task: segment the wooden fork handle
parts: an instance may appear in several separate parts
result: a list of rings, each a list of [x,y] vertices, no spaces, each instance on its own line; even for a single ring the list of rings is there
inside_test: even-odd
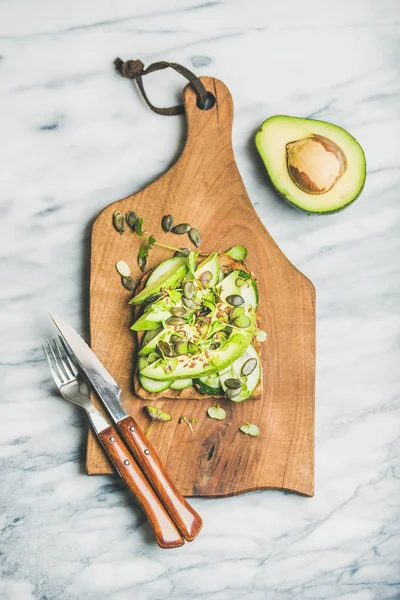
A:
[[[131,416],[128,416],[117,422],[117,426],[129,448],[166,509],[180,532],[187,541],[192,541],[198,534],[202,526],[202,519],[180,493],[170,479],[163,464],[148,440],[136,422]]]
[[[154,531],[157,543],[162,548],[166,549],[175,548],[183,545],[184,541],[178,531],[168,514],[143,474],[119,436],[116,430],[111,426],[97,434],[112,463],[116,469],[138,501],[146,515]]]

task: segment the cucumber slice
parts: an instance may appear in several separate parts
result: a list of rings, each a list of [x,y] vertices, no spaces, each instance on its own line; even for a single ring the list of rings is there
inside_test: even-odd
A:
[[[154,270],[149,277],[146,283],[146,287],[152,284],[160,278],[167,272],[176,267],[181,266],[182,262],[182,257],[172,257],[160,263]]]
[[[176,390],[180,390],[185,389],[192,386],[193,384],[193,380],[191,379],[184,379],[180,380],[177,380],[172,382],[170,386],[171,389]]]
[[[216,395],[222,395],[223,392],[221,387],[220,380],[218,374],[211,374],[211,375],[199,378],[193,380],[193,387],[199,392],[203,394],[211,396]]]
[[[226,387],[224,383],[226,379],[231,378],[239,379],[245,385],[247,389],[242,390],[239,395],[230,399],[235,402],[242,402],[251,396],[260,381],[261,373],[261,362],[258,354],[254,347],[251,344],[244,353],[231,365],[219,373],[220,380],[223,391],[226,392]],[[242,365],[251,358],[255,358],[257,361],[257,366],[249,376],[245,377],[240,376]]]
[[[225,254],[230,256],[236,260],[241,261],[245,260],[247,256],[247,249],[243,246],[234,246],[224,253]]]
[[[242,296],[244,300],[245,306],[251,306],[256,309],[258,302],[258,289],[255,281],[247,272],[240,270],[235,270],[224,278],[220,285],[220,296],[221,300],[225,301],[226,297],[233,294],[238,294]],[[245,283],[239,287],[236,284],[237,279],[245,280]]]
[[[170,387],[170,381],[157,381],[141,375],[141,371],[147,366],[147,359],[144,357],[139,357],[138,364],[139,376],[139,380],[143,388],[147,391],[151,393],[157,393],[165,390]]]

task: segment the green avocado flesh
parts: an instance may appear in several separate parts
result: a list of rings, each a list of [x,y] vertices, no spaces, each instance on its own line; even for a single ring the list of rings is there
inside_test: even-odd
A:
[[[346,131],[340,127],[327,122],[317,120],[280,115],[265,120],[255,138],[256,145],[274,187],[285,200],[297,208],[307,212],[320,214],[336,212],[343,209],[355,200],[362,191],[366,176],[366,162],[364,153],[358,142]]]
[[[258,302],[258,292],[255,280],[245,268],[223,273],[217,252],[212,253],[195,267],[196,254],[192,253],[189,258],[181,257],[179,261],[169,259],[160,264],[152,273],[153,279],[132,301],[145,304],[142,314],[131,327],[134,331],[146,331],[139,350],[138,375],[142,387],[149,392],[156,394],[170,388],[177,391],[192,387],[205,396],[222,396],[226,390],[221,384],[220,375],[247,355],[256,329],[256,310]],[[243,392],[237,401],[245,400]]]

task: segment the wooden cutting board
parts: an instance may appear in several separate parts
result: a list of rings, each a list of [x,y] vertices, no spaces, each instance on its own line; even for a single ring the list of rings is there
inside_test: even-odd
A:
[[[146,188],[105,208],[94,222],[92,239],[90,298],[91,347],[122,388],[124,408],[145,428],[149,422],[143,408],[146,403],[132,393],[135,349],[135,339],[130,329],[132,314],[128,304],[131,294],[123,288],[115,268],[116,261],[123,259],[130,265],[134,278],[141,276],[136,260],[140,239],[128,229],[122,236],[113,229],[112,216],[115,211],[133,210],[144,219],[145,229],[160,241],[178,247],[191,245],[187,237],[164,233],[161,228],[161,218],[170,212],[177,222],[189,222],[201,232],[203,237],[202,252],[222,251],[239,244],[248,247],[247,263],[258,279],[262,328],[268,332],[268,339],[263,345],[264,394],[261,400],[249,400],[239,404],[226,400],[221,403],[228,415],[224,421],[211,420],[205,411],[215,403],[211,399],[158,401],[151,403],[173,415],[173,420],[166,424],[157,424],[150,433],[150,439],[164,461],[172,479],[184,495],[218,497],[267,488],[290,490],[309,496],[313,496],[314,464],[315,297],[313,284],[291,264],[274,242],[259,219],[249,199],[235,162],[231,142],[233,107],[231,95],[225,85],[216,79],[205,77],[201,80],[217,101],[210,110],[197,109],[195,92],[189,87],[184,89],[184,99],[188,128],[186,145],[178,161],[164,174]],[[113,471],[90,430],[87,452],[87,474],[107,474]],[[257,424],[262,434],[255,439],[240,432],[239,427],[246,422]],[[150,268],[172,255],[169,251],[157,248],[151,253]],[[178,424],[182,415],[197,419],[193,435],[185,423]]]

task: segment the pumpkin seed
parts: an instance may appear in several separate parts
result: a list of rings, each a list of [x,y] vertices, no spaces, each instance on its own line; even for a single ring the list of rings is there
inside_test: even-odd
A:
[[[236,294],[233,294],[226,297],[226,302],[233,306],[239,306],[243,304],[244,303],[244,299],[240,295]]]
[[[185,319],[181,317],[176,317],[172,316],[165,320],[168,325],[174,326],[183,325],[186,323]]]
[[[251,319],[245,315],[242,315],[235,319],[233,322],[234,325],[240,328],[245,328],[249,327],[251,323]]]
[[[202,273],[199,279],[203,288],[204,289],[208,289],[208,288],[213,277],[212,273],[210,271],[206,271]]]
[[[190,252],[190,249],[188,248],[181,248],[180,250],[175,252],[174,255],[175,256],[182,256],[186,257],[189,256]]]
[[[156,301],[162,297],[162,293],[161,292],[157,292],[150,295],[144,300],[143,304],[146,306]]]
[[[183,284],[183,294],[186,299],[190,299],[194,297],[196,291],[193,282],[189,281],[188,281]]]
[[[213,342],[210,344],[210,348],[211,350],[215,350],[219,348],[220,346],[220,342]]]
[[[177,331],[177,332],[170,336],[170,343],[176,344],[177,343],[181,342],[186,336],[186,332],[182,331]]]
[[[181,223],[172,228],[172,232],[180,235],[185,234],[189,232],[191,228],[190,224],[186,223]]]
[[[244,316],[244,308],[242,307],[234,307],[230,312],[229,316],[231,321],[236,320],[234,319],[241,317],[243,314]]]
[[[192,310],[196,310],[198,307],[196,303],[193,299],[189,299],[184,297],[182,300],[183,303],[188,309]]]
[[[191,228],[188,233],[189,237],[191,241],[196,247],[200,247],[200,246],[202,242],[202,238],[198,230],[194,228]]]
[[[174,346],[175,351],[178,355],[182,355],[187,354],[188,350],[188,345],[186,342],[182,341],[178,342],[180,343],[175,344],[175,348]]]
[[[130,268],[128,264],[124,261],[123,260],[119,260],[116,264],[115,266],[117,271],[121,276],[128,277],[130,274]]]
[[[168,232],[172,229],[173,225],[173,219],[172,215],[165,215],[162,219],[162,227],[163,231],[167,233]]]
[[[142,256],[138,256],[137,262],[138,262],[139,267],[143,272],[146,268],[147,264],[147,257]]]
[[[253,358],[249,358],[243,365],[241,369],[241,375],[243,376],[247,376],[251,374],[253,372],[257,365],[257,359]]]
[[[113,225],[116,230],[121,234],[124,232],[126,223],[125,220],[125,216],[119,211],[118,211],[113,214]]]
[[[160,341],[158,344],[159,349],[161,350],[162,354],[168,357],[171,357],[172,355],[172,350],[170,345],[165,341]]]
[[[239,395],[241,391],[241,388],[236,388],[238,389],[228,389],[225,391],[225,395],[227,398],[231,399]]]
[[[185,308],[181,307],[171,307],[170,310],[173,316],[178,317],[183,317],[187,315],[188,315],[188,311]]]
[[[232,378],[227,378],[224,383],[227,388],[232,390],[241,389],[242,387],[241,383],[238,379]]]
[[[132,291],[135,289],[135,283],[133,279],[129,276],[128,277],[122,276],[121,280],[123,285],[127,290]]]
[[[135,231],[135,226],[138,218],[137,214],[133,211],[128,211],[126,214],[126,222],[129,227],[134,231]]]
[[[194,343],[189,341],[188,346],[188,353],[193,354],[197,353],[199,351],[199,347],[195,344]]]
[[[235,285],[240,288],[241,287],[246,283],[246,280],[242,278],[238,277],[235,281]]]

